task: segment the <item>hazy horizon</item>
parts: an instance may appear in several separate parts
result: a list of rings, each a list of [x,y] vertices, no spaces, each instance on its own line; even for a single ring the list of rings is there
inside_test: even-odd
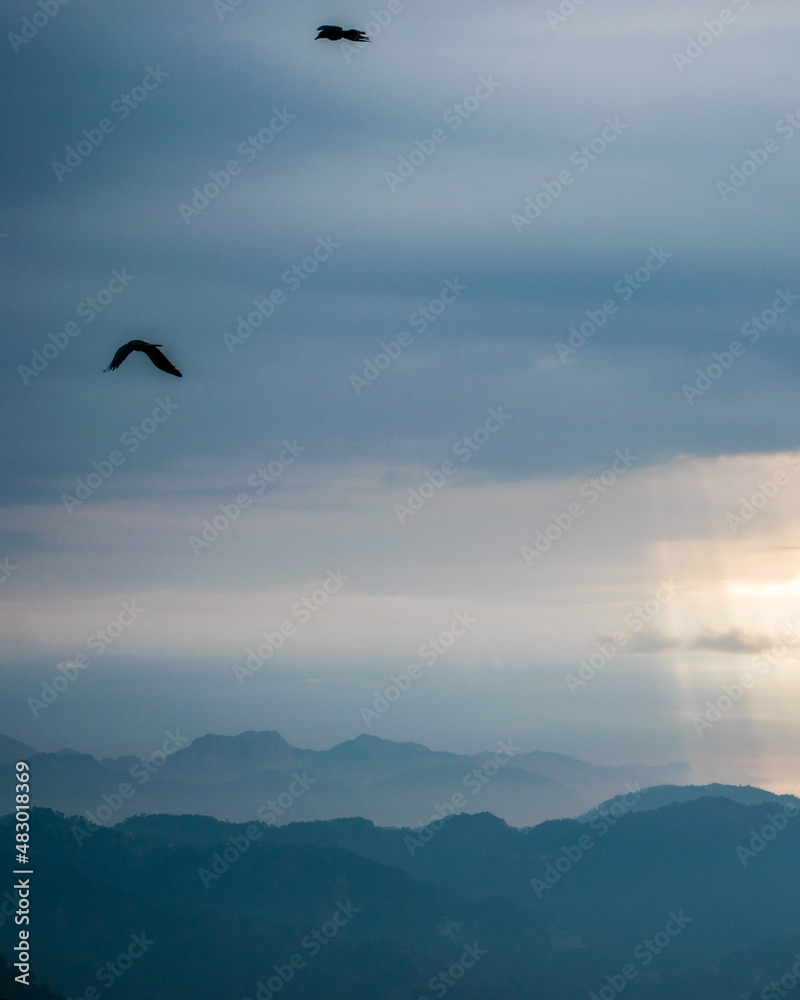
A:
[[[595,766],[618,766],[642,764],[646,766],[669,765],[679,763],[689,764],[698,774],[698,780],[692,784],[708,784],[716,782],[733,785],[752,784],[780,794],[800,795],[800,784],[789,781],[771,783],[740,769],[719,773],[711,769],[696,768],[689,761],[667,760],[639,760],[595,759],[587,756],[581,757],[540,746],[520,747],[511,736],[483,746],[457,747],[450,745],[430,745],[417,740],[391,739],[366,732],[334,743],[311,741],[312,745],[296,743],[277,730],[247,730],[229,733],[209,732],[192,734],[179,726],[164,731],[163,735],[168,745],[168,754],[187,747],[196,740],[208,737],[225,737],[232,738],[254,732],[276,732],[291,747],[302,750],[325,751],[364,736],[373,736],[377,739],[398,744],[411,744],[425,747],[435,752],[447,752],[469,756],[494,751],[499,742],[508,742],[519,753],[526,754],[536,751],[568,757]],[[146,748],[138,754],[128,746],[116,743],[64,746],[60,745],[42,746],[27,745],[41,753],[58,753],[62,751],[73,751],[80,754],[89,754],[98,760],[137,756],[147,760],[155,752],[159,759],[163,743],[146,744],[139,739],[138,745]]]

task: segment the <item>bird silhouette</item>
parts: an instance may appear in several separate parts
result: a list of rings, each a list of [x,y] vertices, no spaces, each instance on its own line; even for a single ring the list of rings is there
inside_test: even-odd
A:
[[[140,340],[133,340],[118,348],[110,364],[104,371],[106,372],[118,369],[130,354],[135,351],[140,351],[146,354],[154,365],[161,370],[177,377],[182,377],[182,373],[176,368],[158,348],[163,345],[150,343]]]
[[[344,39],[356,42],[369,42],[370,40],[364,32],[356,29],[350,29],[344,30],[340,26],[324,25],[318,27],[318,34],[315,40],[322,38],[335,41]]]

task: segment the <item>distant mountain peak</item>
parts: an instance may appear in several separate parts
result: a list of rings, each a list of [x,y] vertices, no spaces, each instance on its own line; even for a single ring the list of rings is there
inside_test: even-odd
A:
[[[262,745],[271,744],[283,747],[290,747],[278,731],[268,730],[249,730],[235,735],[207,734],[192,741],[192,746],[208,742],[229,743],[242,745],[257,744]]]
[[[193,740],[189,746],[175,752],[168,758],[163,770],[164,776],[193,783],[217,783],[230,781],[247,774],[253,774],[274,769],[290,761],[296,752],[277,731],[249,731],[234,735],[207,734]]]
[[[382,763],[388,766],[428,765],[441,762],[469,759],[462,755],[449,753],[445,751],[435,751],[421,744],[413,742],[398,742],[363,733],[350,740],[337,744],[325,753],[335,760],[347,761],[351,763]]]
[[[781,795],[749,785],[736,785],[716,783],[702,785],[659,785],[637,790],[634,794],[618,795],[601,803],[593,809],[578,817],[581,822],[588,822],[596,816],[629,812],[642,812],[655,810],[677,803],[693,802],[703,798],[719,798],[728,799],[741,805],[759,805],[765,802],[773,802],[781,800]]]
[[[409,741],[395,741],[383,738],[370,734],[363,733],[350,740],[337,745],[341,746],[345,746],[349,744],[382,749],[405,750],[412,749],[415,751],[423,750],[429,753],[437,752],[421,744]]]
[[[31,747],[10,737],[0,734],[0,764],[5,765],[12,765],[21,760],[26,760],[41,752]]]

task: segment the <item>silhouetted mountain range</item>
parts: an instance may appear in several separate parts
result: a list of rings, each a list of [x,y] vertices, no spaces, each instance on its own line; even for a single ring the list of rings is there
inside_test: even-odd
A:
[[[168,997],[172,1000],[270,1000],[280,994],[300,1000],[393,1000],[442,997],[453,987],[464,1000],[567,1000],[613,997],[624,990],[626,1000],[772,1000],[769,983],[791,975],[800,943],[800,801],[787,795],[749,806],[718,795],[636,812],[619,799],[586,822],[559,819],[522,831],[489,814],[451,816],[421,829],[383,829],[362,818],[286,825],[230,824],[205,816],[135,816],[111,829],[91,828],[84,819],[38,809],[31,818],[36,916],[36,969],[40,980],[71,997],[85,996],[87,987],[113,988],[116,1000]],[[17,929],[3,916],[0,949],[8,957]],[[11,817],[0,820],[0,852],[10,857]]]
[[[615,797],[601,804],[597,807],[578,817],[583,822],[588,822],[595,817],[609,814],[614,815],[617,809],[622,809],[626,812],[633,812],[657,809],[675,802],[691,801],[704,797],[718,797],[727,798],[745,805],[757,805],[763,802],[781,800],[781,795],[749,785],[729,785],[717,783],[711,783],[703,786],[692,785],[677,787],[673,785],[657,786],[641,789],[634,795],[628,794]]]
[[[163,742],[145,759],[129,756],[102,760],[70,750],[45,754],[5,737],[0,737],[0,811],[10,809],[13,765],[18,758],[29,760],[37,804],[68,813],[91,814],[95,822],[113,823],[138,813],[199,813],[233,821],[264,819],[272,823],[360,816],[384,826],[422,825],[441,807],[471,813],[488,811],[519,827],[535,825],[548,819],[579,816],[613,796],[656,785],[699,785],[705,779],[687,764],[604,766],[593,765],[564,755],[539,751],[525,752],[511,740],[479,754],[466,755],[435,751],[414,743],[397,743],[365,734],[322,752],[291,747],[277,732],[248,732],[235,736],[207,735],[191,741],[177,731],[166,733]]]

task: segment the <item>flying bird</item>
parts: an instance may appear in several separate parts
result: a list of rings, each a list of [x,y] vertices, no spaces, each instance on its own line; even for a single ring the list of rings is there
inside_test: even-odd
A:
[[[350,29],[344,30],[340,26],[324,25],[318,27],[318,34],[315,40],[322,38],[328,39],[334,41],[345,39],[355,42],[369,42],[370,40],[364,32],[356,29]]]
[[[182,373],[177,369],[159,349],[163,345],[150,343],[140,340],[133,340],[118,348],[109,366],[103,371],[107,372],[118,369],[128,356],[135,351],[144,352],[155,366],[161,370],[177,377],[182,377]]]

